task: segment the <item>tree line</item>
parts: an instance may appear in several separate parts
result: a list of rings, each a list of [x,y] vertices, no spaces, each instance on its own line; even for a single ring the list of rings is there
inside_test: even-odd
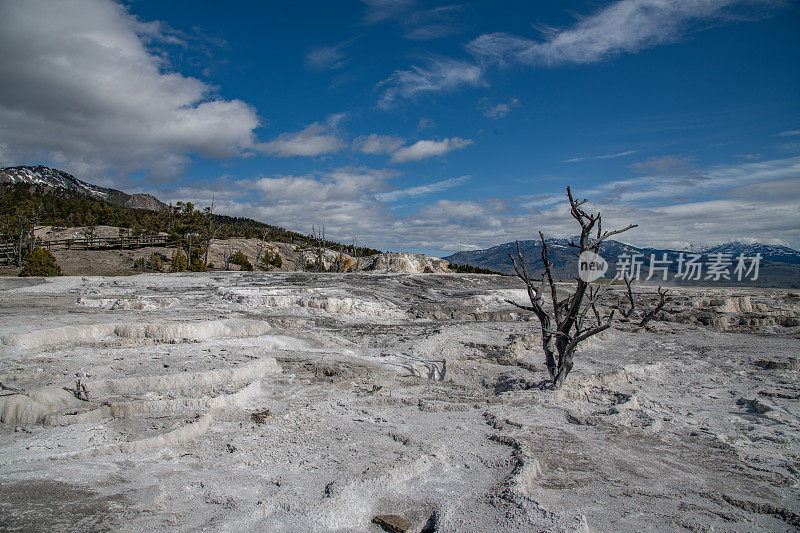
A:
[[[208,245],[215,239],[223,240],[231,238],[258,238],[264,241],[293,243],[303,247],[316,240],[313,235],[306,235],[244,217],[235,217],[214,213],[214,205],[199,208],[190,202],[171,204],[159,210],[136,209],[112,203],[103,199],[88,197],[75,191],[23,184],[1,184],[0,189],[0,241],[14,244],[12,261],[20,267],[26,255],[32,252],[36,244],[35,230],[43,226],[66,227],[82,227],[86,237],[93,237],[95,228],[101,225],[117,227],[132,236],[159,233],[169,234],[171,242],[184,250],[190,263],[207,265]],[[373,255],[381,251],[360,246],[359,255]],[[333,241],[325,241],[325,245],[334,248],[342,245]]]

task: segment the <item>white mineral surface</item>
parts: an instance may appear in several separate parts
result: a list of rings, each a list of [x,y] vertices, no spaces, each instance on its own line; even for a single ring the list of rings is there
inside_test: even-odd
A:
[[[525,292],[516,278],[477,275],[249,273],[227,273],[0,280],[0,529],[52,531],[381,531],[372,519],[379,514],[399,514],[417,531],[788,531],[800,526],[800,300],[785,291],[762,289],[674,289],[665,310],[645,329],[623,322],[580,345],[573,371],[561,391],[546,387],[538,321],[505,300],[524,302]],[[641,311],[653,308],[654,288],[637,288]],[[613,308],[622,292],[616,286],[604,294],[602,311]]]

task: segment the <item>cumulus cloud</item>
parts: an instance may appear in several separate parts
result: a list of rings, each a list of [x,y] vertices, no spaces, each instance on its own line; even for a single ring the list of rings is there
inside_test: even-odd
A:
[[[271,201],[282,202],[303,203],[338,202],[358,201],[368,194],[384,189],[391,174],[384,171],[378,171],[361,168],[346,168],[336,170],[321,177],[313,175],[301,176],[281,176],[258,179],[252,183],[252,187],[266,194]]]
[[[336,153],[346,147],[346,143],[328,126],[316,122],[298,132],[284,133],[271,141],[258,144],[257,149],[261,152],[279,157],[314,156]],[[338,118],[334,123],[338,122]]]
[[[395,219],[387,209],[386,204],[376,200],[376,195],[390,189],[392,179],[398,175],[397,171],[362,167],[345,167],[323,172],[316,172],[298,176],[281,175],[240,181],[232,186],[238,193],[238,200],[226,205],[226,214],[250,217],[279,224],[295,231],[310,232],[312,224],[324,223],[329,238],[341,240],[356,238],[361,242],[379,243],[385,248],[391,240],[391,227]]]
[[[264,153],[279,157],[296,157],[300,156],[313,157],[336,153],[348,148],[354,152],[372,155],[391,154],[391,163],[401,163],[419,160],[442,155],[473,144],[472,140],[455,137],[443,139],[439,141],[421,140],[409,146],[404,146],[404,139],[395,135],[368,134],[357,137],[349,143],[337,133],[337,126],[344,118],[344,113],[330,116],[324,124],[316,122],[298,132],[283,133],[271,141],[257,144],[256,149]]]
[[[173,72],[164,57],[147,48],[146,42],[180,40],[180,36],[168,30],[165,25],[141,22],[122,5],[106,0],[66,0],[53,3],[45,0],[10,0],[0,3],[0,78],[0,143],[4,148],[6,161],[49,158],[72,170],[83,169],[82,176],[100,181],[103,173],[111,168],[124,172],[146,170],[158,177],[174,175],[189,163],[189,155],[196,154],[213,158],[226,158],[239,155],[252,147],[255,140],[253,130],[260,125],[255,110],[244,101],[217,98],[212,88],[199,80]]]
[[[403,199],[433,195],[463,184],[469,178],[460,177],[393,191],[392,183],[400,174],[395,171],[348,167],[300,176],[277,176],[237,182],[220,180],[224,190],[182,191],[183,199],[205,198],[207,203],[214,194],[223,213],[279,223],[293,230],[309,232],[312,224],[324,223],[331,239],[346,240],[355,237],[362,243],[376,248],[435,252],[485,248],[517,239],[535,239],[539,229],[549,236],[575,235],[576,228],[568,209],[564,191],[559,188],[544,190],[533,198],[487,198],[459,201],[434,196],[433,201],[401,216],[392,211],[391,203]],[[633,244],[670,247],[692,244],[714,244],[731,240],[784,242],[796,248],[800,247],[796,221],[800,218],[800,157],[693,170],[691,175],[643,176],[591,187],[573,188],[575,195],[591,199],[586,210],[603,213],[605,228],[614,228],[636,223],[640,227],[624,234],[623,240]]]
[[[410,99],[422,94],[452,90],[465,86],[477,86],[482,84],[482,68],[469,62],[439,59],[430,61],[426,67],[413,66],[407,70],[397,70],[387,79],[377,85],[385,88],[379,100],[379,106],[385,109],[391,109],[400,98]]]
[[[622,53],[634,53],[641,50],[676,41],[703,25],[735,16],[738,7],[757,5],[766,6],[779,3],[768,0],[619,0],[580,20],[572,27],[565,29],[544,28],[542,32],[545,39],[539,41],[504,33],[489,33],[480,36],[467,45],[468,51],[483,59],[500,63],[511,62],[534,65],[584,64],[598,62]]]
[[[690,176],[677,175],[669,178],[651,176],[619,181],[590,188],[573,188],[574,195],[591,199],[585,208],[591,212],[602,212],[604,227],[611,229],[635,223],[640,226],[620,237],[623,241],[639,245],[671,247],[692,244],[708,245],[737,240],[745,242],[783,242],[800,249],[800,237],[796,221],[800,219],[800,157],[762,162],[715,167]],[[535,239],[539,229],[549,236],[570,236],[576,233],[575,223],[570,217],[564,192],[556,190],[527,201],[492,199],[461,201],[440,200],[411,216],[398,233],[416,238],[435,249],[453,250],[485,248],[517,239]]]
[[[454,150],[461,149],[474,144],[472,140],[455,137],[451,138],[445,138],[440,141],[426,140],[421,140],[410,146],[401,148],[394,152],[391,158],[391,162],[398,163],[421,160],[431,157],[443,155]]]
[[[353,150],[363,153],[372,155],[381,154],[388,154],[394,152],[404,145],[405,141],[401,137],[393,135],[387,135],[369,134],[371,135],[357,137],[352,144]]]

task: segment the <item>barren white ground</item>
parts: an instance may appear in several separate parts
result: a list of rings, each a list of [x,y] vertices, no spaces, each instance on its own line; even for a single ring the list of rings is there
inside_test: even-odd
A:
[[[518,280],[492,276],[220,273],[0,281],[0,524],[5,530],[380,531],[371,521],[376,514],[397,513],[412,522],[412,531],[777,531],[800,527],[799,300],[782,290],[676,289],[665,313],[646,330],[622,323],[585,343],[563,390],[545,388],[537,322],[504,302],[525,299]],[[88,403],[67,392],[82,371],[89,396]],[[645,308],[652,305],[653,290],[641,289]]]

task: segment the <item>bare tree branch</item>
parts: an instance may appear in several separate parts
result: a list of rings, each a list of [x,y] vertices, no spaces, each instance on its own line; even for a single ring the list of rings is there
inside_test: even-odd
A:
[[[666,302],[666,295],[669,291],[665,289],[662,293],[660,285],[657,290],[659,295],[659,302],[654,309],[645,314],[641,321],[639,322],[639,326],[644,326],[651,320],[663,309]]]

